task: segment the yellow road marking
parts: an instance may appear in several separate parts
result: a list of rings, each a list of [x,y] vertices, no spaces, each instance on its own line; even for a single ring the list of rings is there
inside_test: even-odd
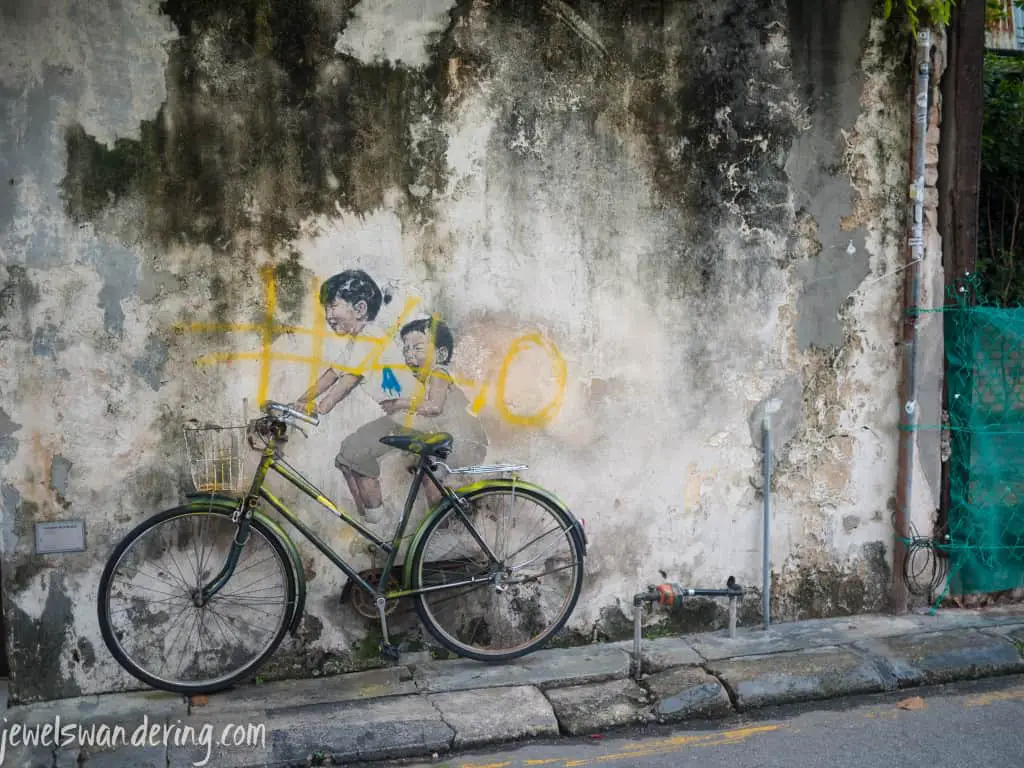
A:
[[[461,763],[457,768],[507,768],[514,765],[532,768],[547,765],[557,765],[561,768],[581,768],[585,766],[598,765],[625,760],[651,757],[675,752],[687,747],[705,747],[730,745],[740,743],[756,735],[778,731],[785,726],[779,725],[765,725],[699,735],[685,735],[664,739],[624,744],[622,751],[597,755],[585,758],[550,758],[530,759],[517,763],[510,762],[481,764],[477,763]]]
[[[697,748],[738,744],[754,736],[784,730],[793,734],[799,731],[782,724],[750,727],[704,734],[689,734],[663,739],[640,742],[633,742],[622,745],[621,751],[582,758],[559,757],[526,759],[520,762],[510,761],[499,763],[460,763],[456,768],[511,768],[516,765],[525,768],[535,768],[539,766],[557,766],[561,768],[580,768],[626,760],[651,757],[668,754],[690,747]],[[990,705],[998,702],[1024,700],[1024,686],[1014,689],[983,694],[968,698],[963,701],[963,707],[970,708]],[[866,719],[897,719],[903,711],[894,705],[890,707],[875,707],[863,714]]]
[[[964,703],[965,708],[970,708],[989,705],[1001,701],[1007,701],[1024,699],[1024,687],[1010,690],[988,693],[969,698]]]
[[[768,725],[764,726],[754,726],[726,731],[692,735],[682,735],[659,740],[632,743],[626,744],[625,748],[630,750],[654,748],[658,749],[692,745],[712,740],[716,741],[723,738],[733,741],[744,740],[756,734],[776,731],[783,726],[777,725]]]

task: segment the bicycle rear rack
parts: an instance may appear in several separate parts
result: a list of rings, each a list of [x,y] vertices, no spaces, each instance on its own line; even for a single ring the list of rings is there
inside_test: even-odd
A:
[[[519,472],[528,469],[528,465],[522,464],[505,464],[479,465],[453,468],[441,461],[436,461],[437,466],[444,468],[449,474],[501,474],[513,472]]]
[[[738,601],[743,598],[745,591],[743,587],[737,584],[734,577],[729,576],[725,589],[705,589],[686,587],[673,583],[663,583],[659,585],[649,585],[645,592],[638,593],[633,597],[634,617],[634,640],[632,664],[632,674],[638,682],[642,675],[642,621],[644,604],[653,605],[655,602],[672,610],[681,607],[685,599],[694,597],[729,598],[729,638],[735,638],[736,632]]]

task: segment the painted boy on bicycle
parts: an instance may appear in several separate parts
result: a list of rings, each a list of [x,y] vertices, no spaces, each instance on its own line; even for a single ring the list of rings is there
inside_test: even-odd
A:
[[[447,460],[449,466],[467,466],[481,463],[486,455],[488,440],[478,418],[469,411],[470,403],[465,393],[455,383],[449,368],[454,348],[454,338],[448,326],[437,318],[415,320],[402,327],[400,334],[402,339],[404,360],[415,376],[418,386],[415,396],[382,401],[381,406],[389,416],[402,418],[403,425],[422,432],[447,432],[454,437],[453,449]],[[426,482],[423,487],[429,503],[434,504],[440,501],[440,494],[432,483]]]

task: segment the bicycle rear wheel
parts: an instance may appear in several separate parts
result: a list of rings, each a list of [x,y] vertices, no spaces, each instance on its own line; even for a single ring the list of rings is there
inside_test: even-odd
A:
[[[416,596],[417,610],[424,624],[440,643],[461,656],[487,662],[498,662],[521,657],[541,647],[565,624],[575,607],[582,587],[583,551],[572,522],[551,500],[533,490],[486,486],[466,495],[468,525],[452,505],[443,506],[427,523],[412,560],[413,588],[433,590]],[[495,565],[471,531],[470,525],[500,561]]]
[[[237,529],[228,511],[179,507],[162,512],[139,525],[122,540],[112,554],[101,577],[99,589],[99,623],[105,643],[116,660],[135,677],[151,687],[183,694],[210,693],[227,688],[249,675],[272,654],[286,634],[295,604],[296,586],[287,553],[276,534],[255,518],[250,522],[250,533],[231,578],[205,606],[193,600],[199,588],[213,579],[225,563]]]

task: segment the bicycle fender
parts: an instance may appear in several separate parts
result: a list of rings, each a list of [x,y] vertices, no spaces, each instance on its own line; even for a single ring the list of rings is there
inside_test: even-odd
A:
[[[459,494],[470,494],[482,488],[504,488],[510,490],[527,490],[542,497],[562,512],[570,523],[570,529],[579,542],[581,553],[585,558],[587,551],[588,541],[583,524],[579,521],[564,502],[552,492],[540,486],[520,480],[503,478],[491,480],[481,481],[455,489]]]
[[[186,496],[188,508],[196,510],[207,510],[213,508],[232,512],[237,509],[241,501],[240,499],[228,496],[204,493],[188,493]]]
[[[471,497],[475,493],[488,489],[526,490],[542,497],[563,514],[569,522],[570,533],[577,539],[583,558],[586,554],[588,541],[583,526],[576,518],[564,502],[552,493],[537,485],[519,480],[498,479],[480,481],[453,489],[458,494]],[[445,511],[452,503],[446,498],[426,516],[419,525],[408,547],[410,556],[406,558],[403,570],[404,585],[412,585],[412,566],[414,558],[410,555],[416,551],[428,522]]]
[[[296,599],[289,627],[289,634],[295,635],[303,615],[307,589],[304,570],[297,548],[285,530],[274,520],[258,510],[253,510],[253,517],[257,519],[278,537],[289,557],[296,583]],[[207,494],[186,494],[189,508],[200,510],[214,508],[230,512],[238,508],[240,500],[232,497]]]

